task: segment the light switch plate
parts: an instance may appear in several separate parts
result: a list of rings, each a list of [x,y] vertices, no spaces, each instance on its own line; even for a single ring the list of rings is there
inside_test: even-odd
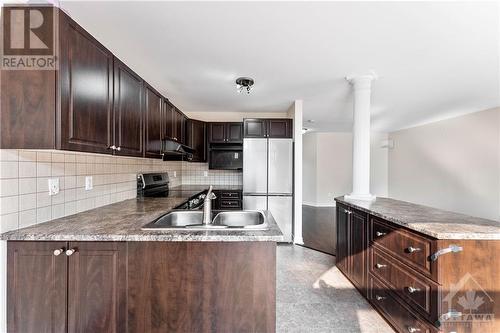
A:
[[[177,174],[175,170],[173,173],[174,178],[178,177],[177,176]]]
[[[204,177],[208,177],[208,171],[204,171]]]
[[[92,176],[86,176],[85,179],[85,190],[92,190],[93,188],[93,181]]]
[[[49,194],[50,196],[58,194],[60,189],[59,186],[59,178],[52,178],[48,179]]]

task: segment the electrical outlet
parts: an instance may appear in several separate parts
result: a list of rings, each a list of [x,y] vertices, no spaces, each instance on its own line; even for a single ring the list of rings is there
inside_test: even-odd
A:
[[[49,194],[50,196],[55,195],[59,193],[59,178],[50,178],[52,179],[48,179]]]
[[[85,179],[85,189],[86,191],[94,189],[93,188],[93,181],[92,176],[86,176]]]
[[[204,171],[204,177],[208,177],[208,171]]]

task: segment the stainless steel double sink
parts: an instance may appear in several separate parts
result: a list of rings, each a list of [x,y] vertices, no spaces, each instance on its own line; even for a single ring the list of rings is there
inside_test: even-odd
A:
[[[142,230],[154,230],[158,231],[165,230],[191,230],[195,231],[218,230],[232,231],[251,230],[268,230],[269,228],[265,214],[261,211],[220,211],[222,212],[212,211],[212,223],[208,224],[203,224],[203,211],[186,211],[184,210],[176,211],[175,210],[161,216],[154,221],[143,226]]]

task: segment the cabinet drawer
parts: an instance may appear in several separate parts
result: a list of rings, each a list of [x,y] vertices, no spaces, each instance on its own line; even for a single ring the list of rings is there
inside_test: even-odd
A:
[[[437,330],[430,325],[413,314],[391,294],[388,287],[371,275],[369,277],[369,299],[372,304],[392,325],[398,332],[407,332],[430,333],[438,332]]]
[[[428,278],[403,264],[398,262],[383,254],[383,250],[379,249],[375,244],[370,251],[370,274],[387,284],[390,289],[404,300],[410,306],[431,322],[435,322],[438,316],[437,311],[439,286]]]
[[[219,191],[220,199],[240,199],[241,197],[241,195],[239,191],[221,191],[220,193]]]
[[[431,253],[433,245],[433,241],[429,239],[405,229],[394,226],[371,216],[370,221],[370,229],[369,234],[370,240],[370,244],[376,244],[391,253],[404,262],[420,271],[424,274],[429,276],[436,277],[435,266],[431,264],[429,257]]]
[[[223,209],[241,209],[241,201],[239,200],[220,200],[220,208]]]

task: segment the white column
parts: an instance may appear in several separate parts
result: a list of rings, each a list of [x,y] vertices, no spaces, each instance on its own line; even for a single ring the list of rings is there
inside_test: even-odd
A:
[[[351,194],[346,196],[346,199],[372,201],[376,199],[370,192],[370,110],[371,88],[371,82],[376,79],[376,75],[362,75],[349,78],[345,78],[353,85],[354,104],[353,131],[353,190]]]

